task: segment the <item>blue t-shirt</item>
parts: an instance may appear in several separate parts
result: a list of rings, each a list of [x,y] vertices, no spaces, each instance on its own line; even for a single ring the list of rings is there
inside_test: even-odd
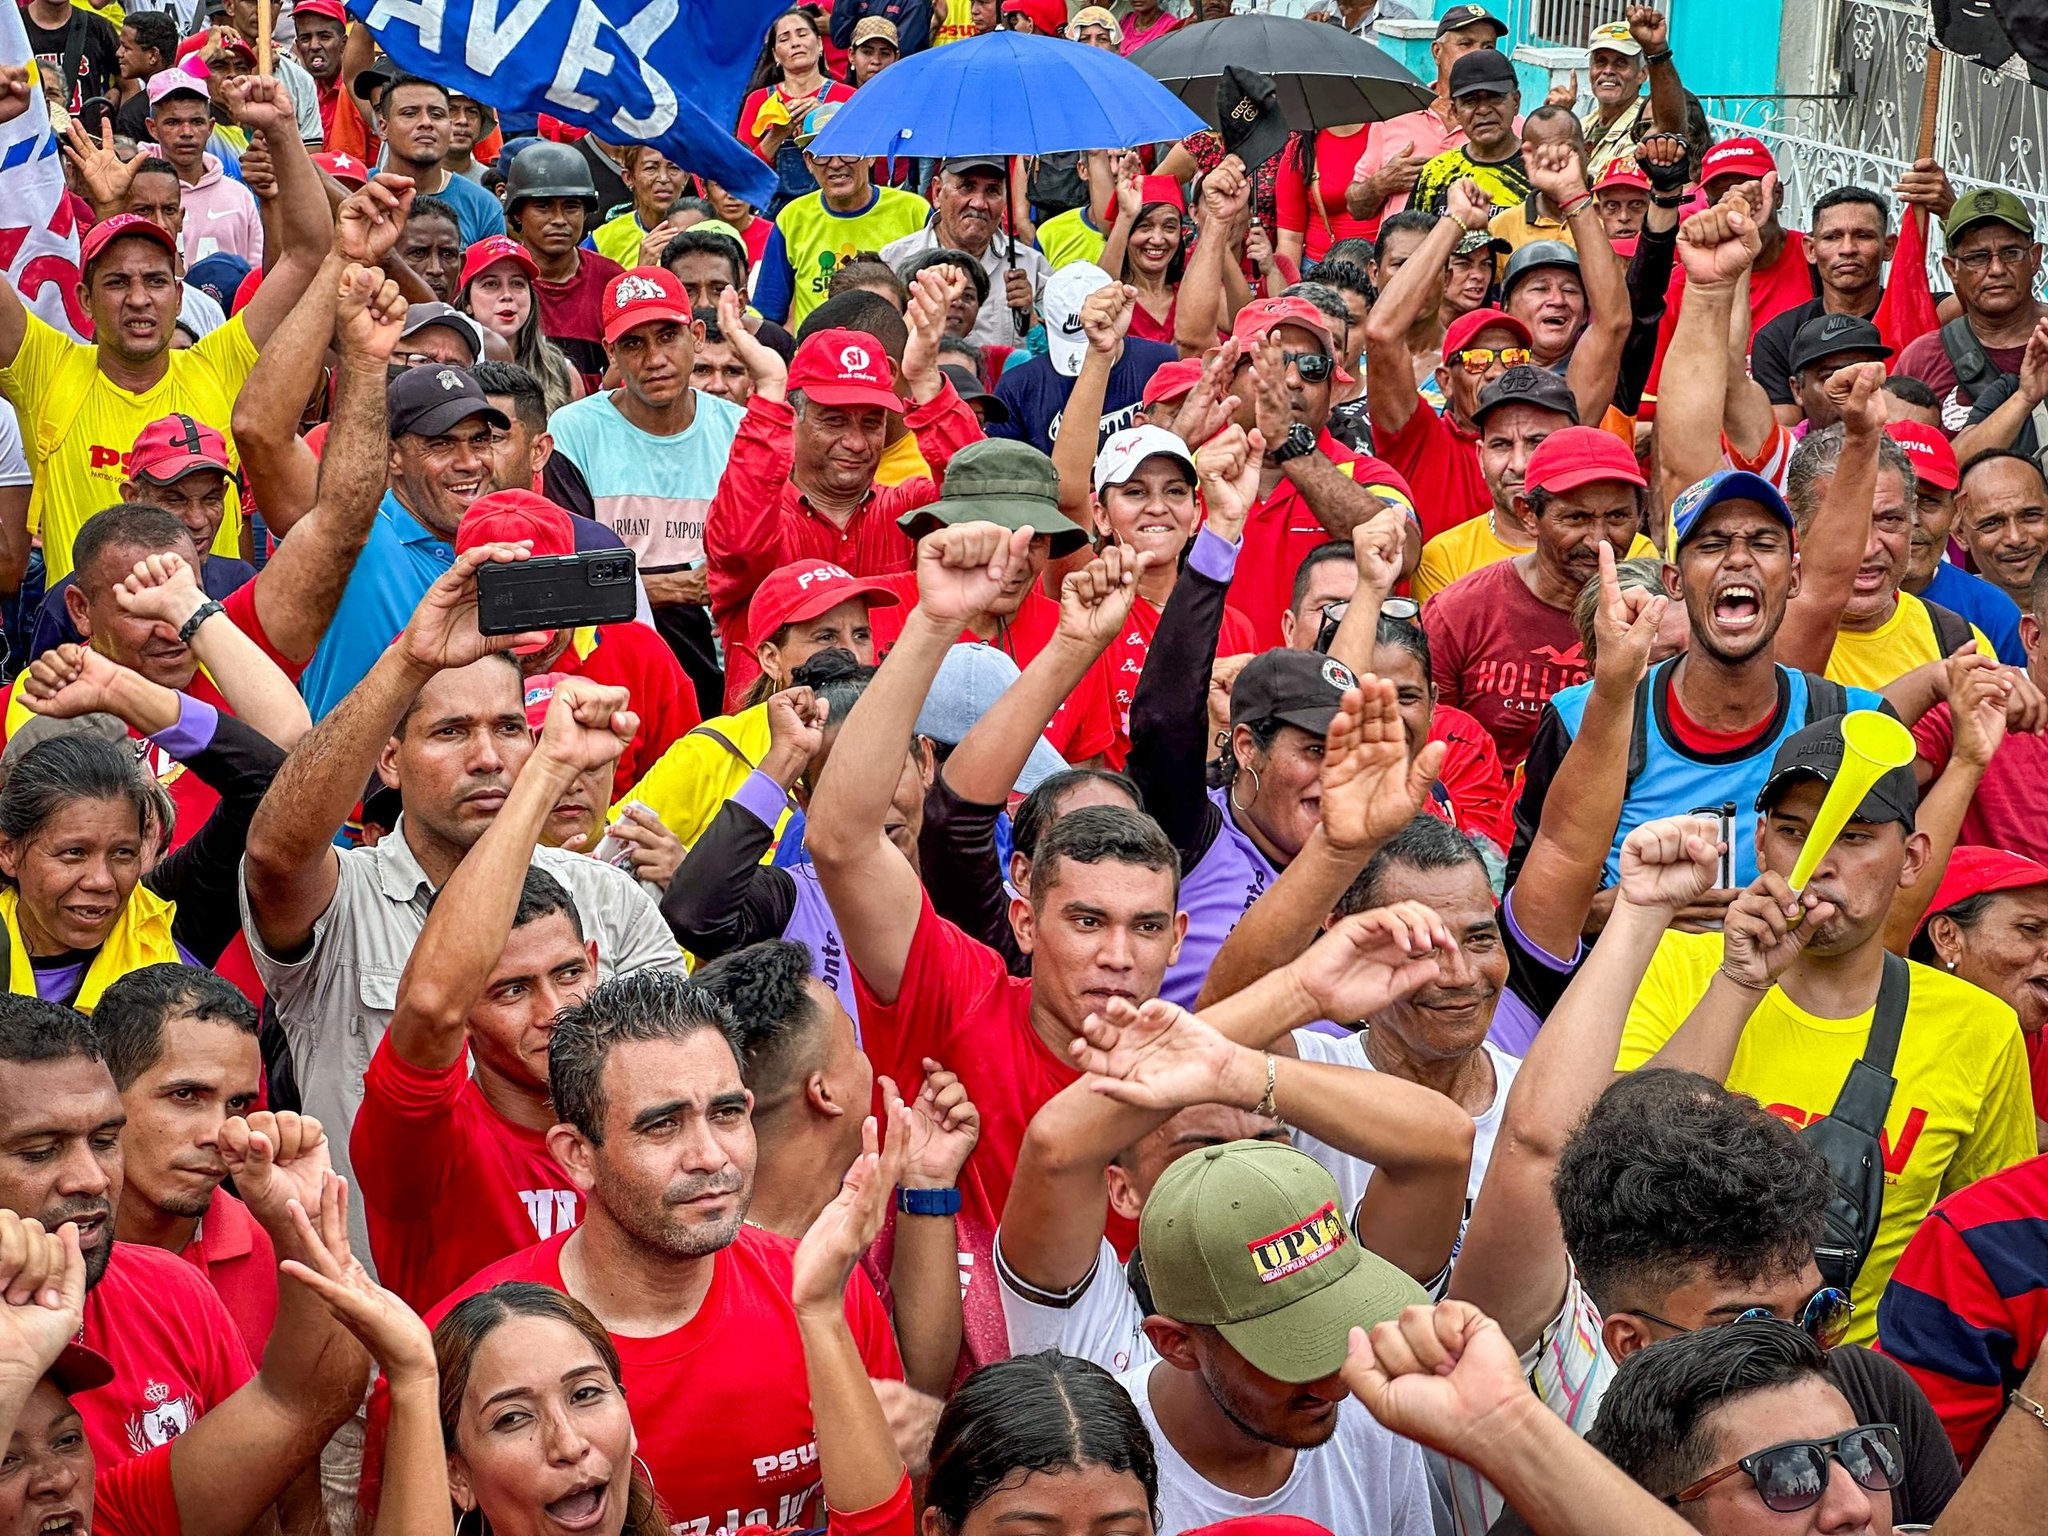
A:
[[[1919,594],[1923,599],[1954,612],[1976,626],[1992,642],[1999,661],[2024,668],[2028,661],[2019,633],[2020,610],[2010,597],[1987,581],[1944,560],[1937,564],[1926,588]]]
[[[1010,421],[988,425],[987,435],[1022,440],[1050,455],[1060,427],[1060,419],[1075,380],[1056,371],[1048,357],[1036,357],[1003,373],[993,393],[1010,409]],[[1178,349],[1167,344],[1126,338],[1121,354],[1111,368],[1097,434],[1097,449],[1114,432],[1129,426],[1151,375],[1161,366],[1179,359]]]
[[[371,525],[368,540],[350,576],[334,616],[301,679],[301,689],[313,718],[318,721],[357,685],[407,623],[432,582],[454,563],[454,545],[423,525],[387,490]]]
[[[460,238],[466,247],[489,236],[506,234],[503,205],[483,187],[451,172],[443,189],[432,195],[451,206],[457,214]]]

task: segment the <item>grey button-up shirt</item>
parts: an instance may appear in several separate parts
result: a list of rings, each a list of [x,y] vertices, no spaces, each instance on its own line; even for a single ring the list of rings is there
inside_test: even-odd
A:
[[[424,924],[433,887],[405,840],[401,823],[374,847],[339,850],[338,884],[328,909],[317,919],[304,954],[284,960],[264,947],[251,911],[245,878],[238,889],[242,921],[257,968],[288,1040],[305,1112],[319,1118],[329,1140],[335,1169],[353,1182],[349,1152],[350,1129],[362,1099],[364,1074],[395,1010],[400,979]],[[585,935],[596,942],[600,980],[648,967],[683,970],[684,960],[653,899],[630,875],[584,855],[543,847],[535,849],[535,863],[562,883],[575,903]],[[370,1255],[363,1201],[350,1203],[351,1244],[368,1268]]]
[[[965,339],[975,345],[1022,346],[1024,338],[1016,329],[1006,294],[1006,273],[1010,266],[1010,237],[999,229],[980,258],[990,284],[989,296],[979,309],[975,323]],[[893,269],[907,258],[942,247],[935,217],[920,231],[887,244],[879,254]],[[1035,304],[1042,303],[1051,268],[1046,256],[1033,245],[1018,243],[1014,252],[1014,266],[1029,276]]]

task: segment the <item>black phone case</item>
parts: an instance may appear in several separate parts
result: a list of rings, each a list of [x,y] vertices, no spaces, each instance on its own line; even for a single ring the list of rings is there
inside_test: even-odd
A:
[[[531,558],[523,562],[486,564],[477,570],[478,630],[488,636],[632,621],[637,608],[637,566],[631,550],[604,549],[564,555]]]

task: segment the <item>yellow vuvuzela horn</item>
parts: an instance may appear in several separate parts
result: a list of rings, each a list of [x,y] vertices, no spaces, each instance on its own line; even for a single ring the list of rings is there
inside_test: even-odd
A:
[[[1844,715],[1841,728],[1844,750],[1841,766],[1827,792],[1787,882],[1795,892],[1803,890],[1817,867],[1871,789],[1888,771],[1909,765],[1916,754],[1913,734],[1895,718],[1873,710],[1858,710]]]

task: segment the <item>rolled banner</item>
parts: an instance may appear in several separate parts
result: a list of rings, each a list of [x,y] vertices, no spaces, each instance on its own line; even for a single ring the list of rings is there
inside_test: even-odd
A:
[[[1857,710],[1843,716],[1841,730],[1844,750],[1840,769],[1831,783],[1787,882],[1795,892],[1803,891],[1819,864],[1875,784],[1889,771],[1911,764],[1916,753],[1913,734],[1895,718],[1875,710]]]

